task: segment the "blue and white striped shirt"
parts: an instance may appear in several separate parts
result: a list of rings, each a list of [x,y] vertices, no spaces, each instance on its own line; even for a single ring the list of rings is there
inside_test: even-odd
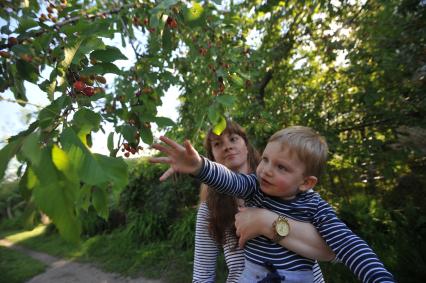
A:
[[[235,173],[227,169],[226,167],[203,158],[203,165],[200,172],[196,177],[204,183],[220,192],[232,195],[244,199],[247,206],[265,208],[295,220],[312,223],[327,243],[335,253],[337,258],[342,262],[363,282],[394,282],[393,277],[387,270],[366,242],[356,235],[338,218],[330,205],[326,202],[316,192],[307,192],[298,194],[296,198],[288,201],[266,195],[261,190],[255,174],[246,175]],[[246,259],[256,264],[263,265],[267,262],[271,263],[278,269],[293,271],[302,270],[312,270],[315,261],[301,256],[273,242],[266,237],[260,236],[248,241],[245,247],[245,255]]]

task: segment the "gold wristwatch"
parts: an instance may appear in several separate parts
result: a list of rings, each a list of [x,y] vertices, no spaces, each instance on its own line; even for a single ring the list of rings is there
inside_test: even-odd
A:
[[[288,221],[284,216],[280,215],[279,215],[277,219],[273,222],[272,227],[273,227],[274,235],[272,239],[272,241],[278,243],[285,237],[289,234],[290,230],[290,226]]]

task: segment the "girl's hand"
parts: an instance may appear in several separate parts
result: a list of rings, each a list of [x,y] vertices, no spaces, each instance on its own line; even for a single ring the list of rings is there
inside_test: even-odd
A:
[[[235,221],[236,233],[239,238],[239,247],[242,249],[247,241],[261,235],[267,234],[269,231],[272,232],[272,229],[266,229],[272,227],[272,223],[277,215],[269,210],[252,207],[245,207],[243,208],[239,208],[239,212],[235,216]]]
[[[183,173],[187,173],[195,175],[201,170],[202,160],[197,151],[196,151],[188,140],[184,140],[183,146],[179,144],[173,140],[168,138],[162,135],[159,139],[167,145],[159,144],[153,144],[152,147],[158,150],[167,155],[167,157],[155,157],[148,159],[152,163],[161,163],[170,164],[170,168],[160,177],[160,182],[165,180],[176,172]]]

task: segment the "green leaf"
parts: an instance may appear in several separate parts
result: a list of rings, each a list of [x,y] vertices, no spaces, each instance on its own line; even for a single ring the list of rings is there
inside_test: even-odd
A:
[[[208,117],[210,122],[214,125],[218,123],[221,115],[221,110],[220,112],[219,105],[216,103],[214,104],[208,108]]]
[[[65,98],[61,96],[39,112],[38,118],[40,127],[44,129],[50,126],[58,117],[62,108]]]
[[[232,83],[239,87],[244,87],[244,80],[239,76],[236,74],[234,73],[230,75],[230,77],[232,81]]]
[[[162,39],[162,45],[164,54],[169,54],[172,50],[172,36],[171,31],[167,24],[166,24],[163,30]]]
[[[51,157],[52,155],[52,161],[56,168],[58,170],[64,174],[70,182],[75,182],[79,179],[72,165],[72,163],[67,153],[56,145],[53,145],[52,150]]]
[[[151,120],[154,122],[158,125],[158,127],[162,128],[164,127],[171,126],[175,125],[174,121],[169,118],[165,117],[155,117]]]
[[[175,0],[162,0],[164,1],[160,1],[159,4],[150,11],[151,14],[156,13],[160,13],[167,9],[171,6],[176,4],[179,1]]]
[[[14,85],[10,87],[10,90],[13,92],[15,99],[19,100],[18,104],[25,107],[26,103],[23,103],[29,100],[26,97],[25,92],[26,92],[23,80],[20,79],[16,77],[14,79]]]
[[[99,49],[104,49],[105,45],[101,39],[96,37],[91,37],[83,40],[72,61],[72,64],[79,65],[81,60],[88,54],[94,50]]]
[[[95,187],[92,193],[92,200],[94,207],[98,214],[100,216],[106,220],[108,219],[108,212],[109,214],[108,207],[108,199],[106,191],[97,187]]]
[[[234,96],[226,95],[221,95],[216,97],[216,100],[221,104],[228,107],[232,106],[235,102],[236,98]]]
[[[113,32],[110,28],[110,23],[107,21],[95,20],[97,21],[89,21],[85,19],[81,19],[74,25],[68,25],[61,27],[61,31],[70,36],[75,33],[79,33],[80,38],[91,37],[102,36],[106,37],[110,37]]]
[[[14,45],[11,49],[13,52],[17,57],[21,57],[23,55],[32,55],[31,49],[26,45],[16,44],[18,45]]]
[[[159,25],[159,21],[160,13],[152,13],[150,19],[149,24],[151,28],[157,28]]]
[[[100,114],[96,113],[89,109],[85,108],[81,108],[80,110],[75,113],[73,120],[73,124],[79,128],[80,129],[86,132],[95,131],[95,132],[99,130],[100,123],[102,118],[101,118]]]
[[[78,194],[79,184],[78,180],[75,182],[71,182],[64,180],[53,164],[51,153],[52,149],[47,147],[42,150],[41,166],[34,167],[34,171],[40,183],[35,186],[33,190],[33,195],[36,205],[51,218],[63,238],[69,241],[78,242],[81,231],[81,225],[79,220],[76,215],[74,205]]]
[[[183,9],[184,17],[185,21],[190,25],[193,26],[199,24],[202,19],[203,19],[204,9],[201,4],[193,1],[192,3],[192,7]]]
[[[119,75],[123,74],[122,73],[120,69],[114,64],[110,63],[98,63],[94,65],[86,68],[81,71],[82,76],[83,75],[87,75],[98,74],[98,75],[108,73],[113,73]]]
[[[101,170],[103,170],[107,177],[109,182],[114,189],[120,189],[125,187],[128,183],[128,167],[126,162],[121,158],[115,158],[99,154],[94,154],[94,157],[97,163]]]
[[[226,126],[226,119],[222,116],[221,115],[219,123],[215,125],[214,126],[212,132],[217,135],[221,135],[221,133],[225,130]]]
[[[152,132],[150,128],[146,128],[144,127],[140,129],[140,134],[143,142],[147,144],[152,144],[153,142],[153,137]]]
[[[78,206],[87,212],[90,205],[91,190],[91,186],[86,184],[84,184],[80,189],[78,199],[78,203],[77,201]]]
[[[17,70],[18,73],[20,77],[28,81],[33,83],[37,83],[38,77],[39,77],[38,70],[32,63],[27,62],[23,60],[17,60],[16,64]]]
[[[114,149],[114,132],[111,132],[108,136],[107,143],[107,147],[110,152],[112,152]]]
[[[66,70],[68,69],[74,57],[82,42],[82,40],[78,40],[76,43],[72,44],[65,48],[64,53],[64,60],[60,62],[60,66],[61,66]]]
[[[29,159],[32,162],[30,163],[36,166],[38,166],[40,162],[41,156],[41,152],[40,148],[41,148],[39,140],[39,133],[33,133],[29,135],[25,138],[25,139],[22,146],[22,151],[25,157]]]
[[[32,19],[30,18],[21,18],[19,22],[19,26],[17,30],[15,31],[18,33],[23,33],[29,29],[33,27],[38,26],[38,23]]]
[[[128,141],[129,143],[133,143],[137,140],[135,140],[135,136],[137,132],[137,128],[133,126],[129,125],[123,125],[122,127],[121,125],[120,131],[123,136],[127,142]]]
[[[78,137],[72,128],[66,128],[61,135],[61,141],[63,148],[67,153],[72,163],[73,168],[75,168],[81,180],[87,184],[101,187],[110,184],[116,187],[121,187],[126,185],[128,181],[127,170],[127,164],[121,159],[109,157],[98,154],[92,154]]]
[[[90,58],[99,61],[106,63],[104,62],[112,62],[116,60],[127,60],[128,58],[124,55],[123,55],[119,49],[115,47],[107,46],[105,50],[97,50],[93,51],[90,55]]]

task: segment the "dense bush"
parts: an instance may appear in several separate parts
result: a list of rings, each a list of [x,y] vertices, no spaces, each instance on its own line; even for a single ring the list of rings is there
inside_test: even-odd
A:
[[[164,171],[164,167],[160,166],[155,166],[142,159],[134,168],[131,174],[129,185],[122,192],[120,198],[119,209],[126,214],[127,222],[127,229],[133,240],[139,243],[171,239],[173,232],[176,236],[177,231],[188,234],[188,231],[194,231],[194,218],[190,208],[196,206],[197,200],[199,183],[193,179],[187,176],[177,176],[173,180],[160,183],[158,179]],[[184,247],[188,247],[187,238],[180,244]]]

